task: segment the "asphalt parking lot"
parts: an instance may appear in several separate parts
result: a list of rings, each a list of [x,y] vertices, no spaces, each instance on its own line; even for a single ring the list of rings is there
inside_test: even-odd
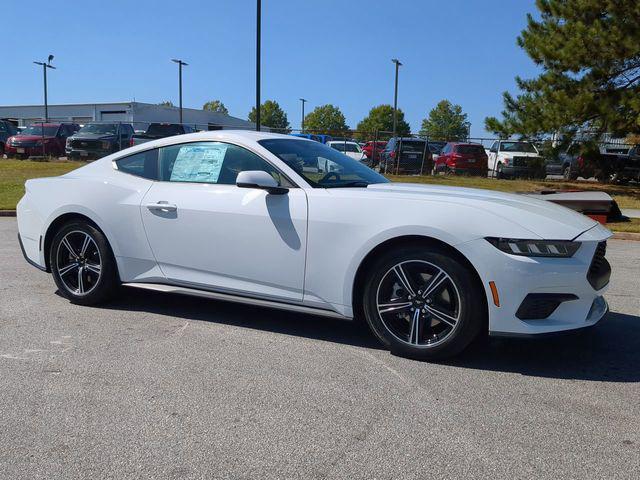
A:
[[[599,326],[581,335],[536,341],[493,340],[448,363],[428,364],[395,357],[379,348],[363,327],[345,322],[198,299],[126,289],[119,300],[100,308],[76,307],[57,295],[51,277],[24,263],[17,241],[15,219],[1,218],[0,229],[0,478],[22,479],[81,478],[530,478],[640,478],[640,242],[610,241],[608,257],[615,268],[608,297],[612,312]]]

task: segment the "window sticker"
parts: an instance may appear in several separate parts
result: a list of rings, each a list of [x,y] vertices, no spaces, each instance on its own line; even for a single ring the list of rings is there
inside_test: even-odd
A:
[[[176,157],[172,171],[170,181],[181,182],[198,182],[215,183],[217,182],[228,145],[207,145],[185,146],[181,147]]]

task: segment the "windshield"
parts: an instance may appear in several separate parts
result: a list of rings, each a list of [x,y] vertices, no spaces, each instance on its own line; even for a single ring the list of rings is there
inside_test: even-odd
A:
[[[311,186],[317,188],[362,187],[376,183],[389,183],[386,178],[353,159],[323,144],[311,141],[283,139],[268,139],[257,142],[288,165],[307,181]]]
[[[331,143],[330,146],[335,149],[342,152],[360,152],[359,146],[357,144],[353,143],[345,143],[340,142],[336,143]]]
[[[455,150],[457,153],[464,154],[478,154],[483,155],[486,153],[485,152],[484,148],[480,145],[458,145]]]
[[[107,134],[116,135],[118,127],[116,124],[89,124],[80,129],[79,133]]]
[[[26,128],[21,132],[21,135],[55,136],[58,130],[58,126],[49,126],[45,125],[44,127],[38,124],[33,124]],[[42,132],[44,128],[44,133]]]
[[[146,132],[147,135],[152,136],[167,136],[180,135],[184,133],[181,125],[177,124],[151,124]]]
[[[532,143],[526,142],[501,142],[500,147],[500,151],[511,152],[538,153]]]
[[[417,140],[408,140],[403,139],[403,140],[398,142],[398,148],[401,144],[402,152],[416,152],[421,153],[425,151],[426,147],[426,142]]]

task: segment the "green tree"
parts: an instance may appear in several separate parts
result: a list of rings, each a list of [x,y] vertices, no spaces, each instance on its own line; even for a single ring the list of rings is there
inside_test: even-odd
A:
[[[429,112],[429,116],[423,120],[420,134],[433,139],[448,140],[458,140],[466,138],[468,133],[467,114],[463,113],[461,106],[452,104],[449,100],[442,100]]]
[[[157,105],[162,106],[169,107],[173,107],[175,106],[172,101],[168,100],[164,100],[164,101],[158,103]]]
[[[346,124],[345,117],[338,107],[331,104],[327,104],[325,105],[319,106],[305,116],[304,122],[305,130],[321,133],[339,133],[348,131],[349,128]]]
[[[212,100],[205,103],[202,108],[203,110],[215,112],[220,113],[227,115],[228,115],[228,111],[224,104],[219,100]]]
[[[640,2],[636,0],[537,0],[536,5],[541,14],[538,21],[529,14],[527,27],[517,39],[518,44],[542,70],[538,77],[531,79],[516,78],[520,93],[514,97],[507,92],[503,94],[504,108],[500,119],[489,117],[485,119],[486,129],[503,136],[515,133],[530,137],[550,133],[570,134],[580,129],[587,129],[597,133],[610,132],[617,136],[640,132]]]
[[[290,132],[290,126],[286,114],[275,100],[266,100],[260,107],[260,124],[286,133]],[[249,121],[256,123],[256,108],[253,107],[248,116]]]
[[[387,104],[383,104],[372,108],[366,117],[357,124],[357,130],[356,137],[363,139],[369,139],[374,131],[383,132],[393,132],[393,107]],[[404,120],[404,114],[401,109],[397,109],[397,133],[401,135],[405,135],[410,133],[410,125]]]

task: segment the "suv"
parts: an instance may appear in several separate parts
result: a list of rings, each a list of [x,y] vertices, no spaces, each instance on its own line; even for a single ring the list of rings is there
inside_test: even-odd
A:
[[[74,134],[79,128],[78,124],[68,123],[34,123],[19,133],[8,138],[5,151],[8,156],[12,156],[20,158],[28,158],[32,156],[48,156],[59,157],[65,155],[65,147],[66,139]]]
[[[5,145],[9,137],[17,134],[18,130],[12,123],[6,120],[0,120],[0,158],[4,153],[5,149]]]
[[[70,159],[97,159],[128,147],[134,134],[133,126],[125,123],[94,123],[83,126],[77,133],[67,139],[65,148],[66,156]]]
[[[479,175],[485,177],[487,176],[487,163],[488,157],[482,145],[475,143],[465,143],[451,142],[446,144],[434,162],[434,173]]]
[[[404,173],[407,174],[421,174],[425,172],[431,172],[433,168],[433,157],[426,140],[418,138],[408,137],[392,137],[388,142],[381,156],[380,170],[385,173],[396,174]]]

